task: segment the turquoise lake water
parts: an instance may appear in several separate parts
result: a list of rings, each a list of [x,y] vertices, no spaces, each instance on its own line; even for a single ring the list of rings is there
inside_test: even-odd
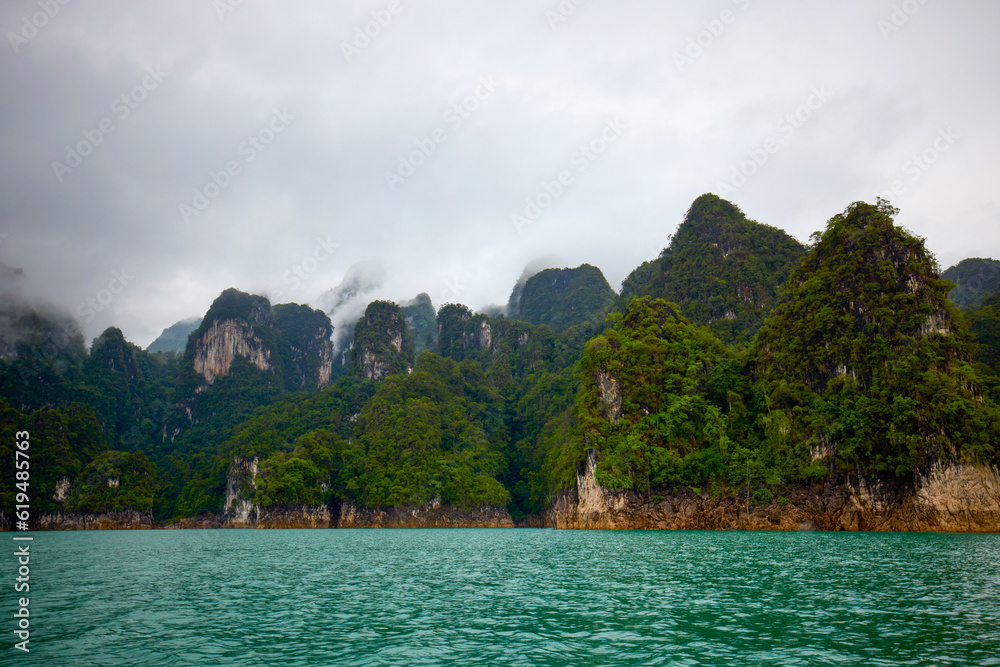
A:
[[[25,665],[797,665],[1000,664],[1000,535],[702,532],[590,532],[516,529],[508,530],[218,530],[31,533],[31,653],[14,650],[15,558],[5,562],[2,608],[6,621],[0,664]],[[0,535],[11,546],[12,533]]]

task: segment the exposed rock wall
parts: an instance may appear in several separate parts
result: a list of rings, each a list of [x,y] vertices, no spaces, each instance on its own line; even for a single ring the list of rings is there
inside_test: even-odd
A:
[[[257,509],[255,521],[251,527],[265,529],[318,528],[331,528],[335,527],[334,521],[336,517],[327,506],[315,507],[303,505],[293,506],[275,506]]]
[[[957,464],[949,467],[937,467],[923,480],[916,493],[916,506],[925,513],[933,516],[938,531],[976,532],[983,530],[996,531],[1000,525],[1000,473],[993,467],[976,467],[966,464]]]
[[[406,336],[406,319],[401,308],[397,304],[383,301],[375,301],[368,306],[363,317],[359,319],[354,328],[354,345],[352,353],[356,369],[364,379],[379,381],[390,375],[412,371],[413,361],[413,343]]]
[[[341,508],[338,523],[338,528],[503,528],[514,527],[514,523],[506,509],[490,507],[466,510],[440,505],[436,503],[420,508],[409,507],[379,508],[364,508],[346,502]]]
[[[115,530],[148,529],[157,527],[157,523],[151,514],[142,513],[130,510],[96,514],[84,513],[60,513],[43,515],[38,518],[37,529],[42,530]]]
[[[210,384],[219,376],[227,375],[234,359],[239,356],[247,359],[261,370],[271,369],[270,353],[261,340],[254,335],[252,327],[244,321],[232,319],[216,320],[197,342],[193,362],[194,370],[205,378],[206,382]]]
[[[321,389],[329,385],[331,381],[332,367],[334,359],[334,354],[333,343],[327,335],[324,339],[317,338],[317,342],[320,362],[319,365],[317,383],[317,389]]]
[[[267,507],[259,507],[252,502],[259,471],[259,458],[234,457],[227,474],[226,494],[222,516],[207,518],[204,525],[192,525],[183,527],[258,528],[334,528],[336,515],[327,506],[287,505],[278,505]]]
[[[259,458],[248,459],[235,456],[227,474],[226,494],[223,510],[227,523],[231,523],[235,527],[250,527],[251,515],[256,513],[251,499],[254,493],[256,480],[258,472]]]
[[[1000,476],[996,470],[963,464],[936,469],[920,480],[915,493],[900,494],[863,479],[839,486],[830,484],[792,489],[768,504],[755,507],[747,502],[746,494],[712,497],[707,493],[685,488],[671,495],[656,499],[656,503],[633,492],[617,492],[601,488],[594,475],[595,463],[592,454],[578,476],[576,489],[559,494],[543,521],[549,527],[575,529],[684,529],[799,530],[804,529],[921,532],[1000,532]]]

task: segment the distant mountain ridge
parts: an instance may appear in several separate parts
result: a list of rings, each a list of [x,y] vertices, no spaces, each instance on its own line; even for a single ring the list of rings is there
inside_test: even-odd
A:
[[[154,353],[161,352],[183,352],[187,345],[189,335],[201,325],[202,317],[194,317],[179,321],[167,328],[146,348],[148,352]]]
[[[1000,291],[1000,261],[989,258],[968,258],[949,268],[942,273],[941,277],[953,282],[957,286],[949,293],[949,297],[961,310],[969,310],[979,307],[986,298]]]

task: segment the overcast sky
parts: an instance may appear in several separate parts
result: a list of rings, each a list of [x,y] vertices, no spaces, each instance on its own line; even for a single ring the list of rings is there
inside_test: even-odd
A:
[[[970,255],[1000,257],[1000,84],[1000,5],[994,0],[849,0],[833,3],[769,0],[666,1],[652,0],[399,0],[275,3],[252,0],[178,0],[148,4],[122,0],[7,0],[0,5],[0,137],[0,262],[23,269],[22,288],[30,295],[63,305],[79,317],[88,340],[112,323],[143,347],[176,320],[200,315],[227,286],[313,305],[359,261],[381,264],[387,277],[377,296],[399,301],[427,291],[436,305],[458,301],[475,308],[505,302],[524,265],[542,256],[563,267],[588,262],[601,268],[614,288],[638,264],[657,255],[695,197],[712,191],[736,203],[751,218],[783,229],[803,241],[854,200],[871,201],[894,186],[899,223],[924,237],[944,268]]]

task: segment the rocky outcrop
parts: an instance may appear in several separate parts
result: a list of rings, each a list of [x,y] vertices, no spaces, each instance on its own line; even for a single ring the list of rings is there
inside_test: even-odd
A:
[[[180,519],[166,526],[167,529],[295,529],[318,528],[334,528],[337,512],[328,507],[322,506],[318,507],[303,505],[276,505],[265,508],[251,507],[244,518],[239,518],[231,514],[208,514]]]
[[[235,456],[227,474],[226,493],[223,510],[225,518],[224,522],[230,524],[234,527],[249,527],[252,520],[250,516],[255,516],[255,508],[252,501],[255,489],[255,484],[258,473],[259,458],[255,457],[252,460]]]
[[[996,531],[1000,525],[1000,475],[995,467],[978,467],[967,464],[956,464],[947,467],[937,466],[924,478],[916,493],[915,504],[917,508],[934,519],[935,530],[963,532]]]
[[[423,507],[366,508],[347,502],[341,507],[338,523],[338,528],[505,528],[514,527],[514,522],[505,508],[484,507],[475,509],[461,509],[442,505],[436,502]]]
[[[319,352],[319,364],[317,389],[321,389],[329,385],[331,381],[334,356],[333,344],[328,336],[325,340],[317,341],[320,345]]]
[[[597,380],[600,391],[601,397],[602,414],[609,422],[614,423],[622,416],[622,396],[619,384],[615,377],[605,369],[601,368],[598,374]]]
[[[336,513],[326,506],[290,505],[275,505],[261,508],[253,502],[259,471],[259,458],[234,457],[227,474],[226,493],[222,516],[210,517],[204,520],[204,525],[185,525],[176,527],[255,528],[330,528],[335,526]]]
[[[197,340],[193,362],[195,371],[203,377],[208,384],[213,383],[216,377],[227,375],[233,361],[237,356],[246,358],[262,371],[271,369],[270,352],[259,338],[254,335],[253,328],[245,321],[234,319],[216,320]]]
[[[158,524],[151,514],[137,512],[132,510],[126,510],[121,512],[95,513],[61,513],[41,515],[38,519],[35,528],[39,530],[124,530],[157,528]]]
[[[861,478],[842,485],[830,484],[790,489],[769,503],[755,505],[745,494],[713,496],[701,489],[682,488],[669,495],[647,498],[633,492],[618,492],[605,489],[596,482],[594,456],[590,456],[578,477],[576,488],[559,495],[544,518],[545,526],[564,529],[773,530],[826,530],[928,532],[1000,532],[1000,477],[996,469],[962,464],[937,468],[919,481],[916,492],[901,492]]]
[[[375,301],[368,306],[363,317],[359,319],[354,328],[354,346],[351,352],[356,371],[365,379],[379,381],[390,375],[412,371],[413,363],[413,341],[407,336],[406,319],[400,307],[394,303],[383,301]]]
[[[303,505],[286,506],[282,505],[258,509],[256,517],[252,527],[264,529],[290,529],[319,528],[334,528],[336,515],[332,512],[330,507],[324,506],[315,507]]]

